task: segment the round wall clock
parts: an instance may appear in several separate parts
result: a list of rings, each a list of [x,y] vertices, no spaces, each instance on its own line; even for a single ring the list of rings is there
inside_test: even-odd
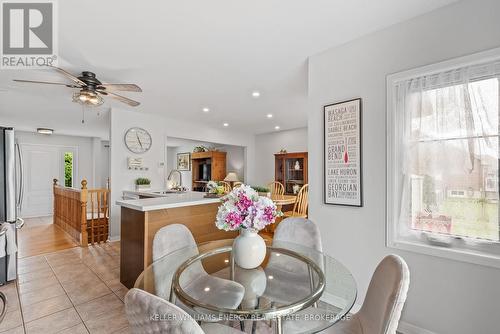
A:
[[[141,128],[137,127],[129,128],[125,134],[124,139],[126,146],[130,151],[134,153],[138,153],[138,154],[147,152],[150,148],[152,144],[152,139],[150,134],[145,130]]]

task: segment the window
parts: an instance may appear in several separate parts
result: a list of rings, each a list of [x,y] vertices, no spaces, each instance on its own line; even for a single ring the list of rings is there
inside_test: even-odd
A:
[[[73,153],[71,152],[65,152],[64,155],[64,183],[65,187],[73,187]]]
[[[394,75],[388,77],[388,221],[388,245],[468,261],[486,263],[500,267],[499,189],[498,184],[499,162],[499,135],[500,49]]]

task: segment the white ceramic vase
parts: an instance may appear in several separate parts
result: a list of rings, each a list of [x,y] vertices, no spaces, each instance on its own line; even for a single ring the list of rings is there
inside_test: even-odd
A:
[[[259,267],[266,255],[266,245],[264,239],[253,229],[242,229],[239,236],[233,241],[233,255],[235,262],[240,268],[247,269],[253,269]]]

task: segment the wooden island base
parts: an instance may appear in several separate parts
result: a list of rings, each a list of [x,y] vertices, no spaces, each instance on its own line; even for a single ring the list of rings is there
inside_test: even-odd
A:
[[[132,288],[141,272],[152,263],[152,245],[154,236],[159,229],[170,224],[183,224],[191,231],[197,243],[215,240],[235,238],[238,234],[235,232],[228,232],[217,229],[215,225],[215,218],[220,203],[212,203],[208,204],[204,204],[148,211],[141,211],[121,206],[121,232],[120,281],[128,288]]]

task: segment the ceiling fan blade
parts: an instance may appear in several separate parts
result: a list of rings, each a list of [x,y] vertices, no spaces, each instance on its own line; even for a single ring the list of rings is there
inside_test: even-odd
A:
[[[79,79],[75,76],[68,72],[60,68],[54,66],[48,65],[50,67],[54,69],[64,75],[71,80],[79,85],[84,87],[87,86],[86,83]]]
[[[42,81],[24,80],[17,79],[13,79],[13,81],[17,82],[30,83],[41,84],[56,85],[60,85],[65,86],[71,88],[81,88],[81,86],[71,85],[72,84],[59,83]]]
[[[100,88],[102,87],[106,89],[107,90],[128,91],[135,92],[142,92],[142,90],[138,85],[134,84],[102,84],[98,87]]]
[[[133,107],[140,105],[140,103],[131,99],[109,92],[100,90],[97,90],[98,93],[102,95],[108,96],[127,104]]]

